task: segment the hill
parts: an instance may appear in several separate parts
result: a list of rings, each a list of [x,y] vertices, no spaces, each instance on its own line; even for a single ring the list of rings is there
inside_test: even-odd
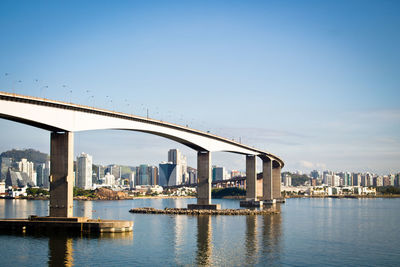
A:
[[[49,155],[33,149],[29,149],[21,150],[14,149],[7,151],[0,154],[0,157],[5,157],[12,158],[16,161],[20,161],[22,158],[26,158],[27,160],[35,163],[36,164],[45,163],[45,162],[49,157]]]

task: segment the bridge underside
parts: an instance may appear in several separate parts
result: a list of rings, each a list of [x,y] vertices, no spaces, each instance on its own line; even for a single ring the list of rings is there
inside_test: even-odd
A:
[[[280,189],[280,172],[284,164],[281,159],[271,154],[222,137],[177,125],[132,115],[55,101],[0,92],[0,118],[28,125],[50,131],[51,135],[50,215],[54,217],[72,217],[73,189],[73,133],[79,131],[114,129],[115,130],[125,130],[142,132],[164,137],[190,147],[198,152],[198,205],[211,205],[211,152],[222,151],[241,154],[246,156],[246,174],[247,191],[246,200],[251,201],[258,201],[256,182],[256,156],[260,157],[263,161],[263,193],[261,200],[271,202],[281,198]]]

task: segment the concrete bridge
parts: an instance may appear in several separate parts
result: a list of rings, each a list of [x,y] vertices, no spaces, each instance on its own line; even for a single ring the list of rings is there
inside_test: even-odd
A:
[[[186,127],[153,119],[85,106],[46,99],[15,94],[0,92],[0,118],[21,123],[50,131],[50,156],[51,162],[50,185],[50,217],[73,217],[73,152],[74,132],[82,131],[106,129],[137,131],[161,136],[183,144],[197,151],[198,189],[197,205],[190,208],[217,208],[211,204],[211,152],[222,151],[241,154],[246,156],[246,177],[247,191],[246,200],[253,204],[259,200],[272,203],[281,199],[280,189],[281,181],[280,175],[284,162],[278,157],[268,152],[248,146],[232,140]],[[256,157],[261,158],[263,163],[263,195],[261,199],[257,199],[257,186]]]

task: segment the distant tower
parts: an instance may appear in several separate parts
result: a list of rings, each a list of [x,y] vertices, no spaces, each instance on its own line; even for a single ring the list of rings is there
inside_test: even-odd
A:
[[[87,190],[92,188],[92,156],[89,155],[85,153],[82,153],[81,155],[77,157],[77,165],[76,186],[78,187]]]

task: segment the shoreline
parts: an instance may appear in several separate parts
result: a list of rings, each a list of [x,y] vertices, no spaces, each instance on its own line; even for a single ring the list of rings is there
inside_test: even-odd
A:
[[[94,198],[78,196],[73,198],[74,200],[83,201],[99,201],[124,200],[147,199],[190,199],[197,198],[194,196],[145,196],[135,197],[113,198]],[[312,196],[294,195],[292,196],[285,196],[285,199],[296,198],[323,198],[346,199],[367,199],[390,198],[400,198],[400,195],[388,195],[366,196],[349,195],[347,196],[340,195],[324,196]],[[12,198],[0,197],[0,199],[14,199],[37,200],[49,200],[49,197],[20,197]],[[220,198],[212,198],[215,199],[222,199],[241,200],[245,198],[245,196],[225,196]]]

